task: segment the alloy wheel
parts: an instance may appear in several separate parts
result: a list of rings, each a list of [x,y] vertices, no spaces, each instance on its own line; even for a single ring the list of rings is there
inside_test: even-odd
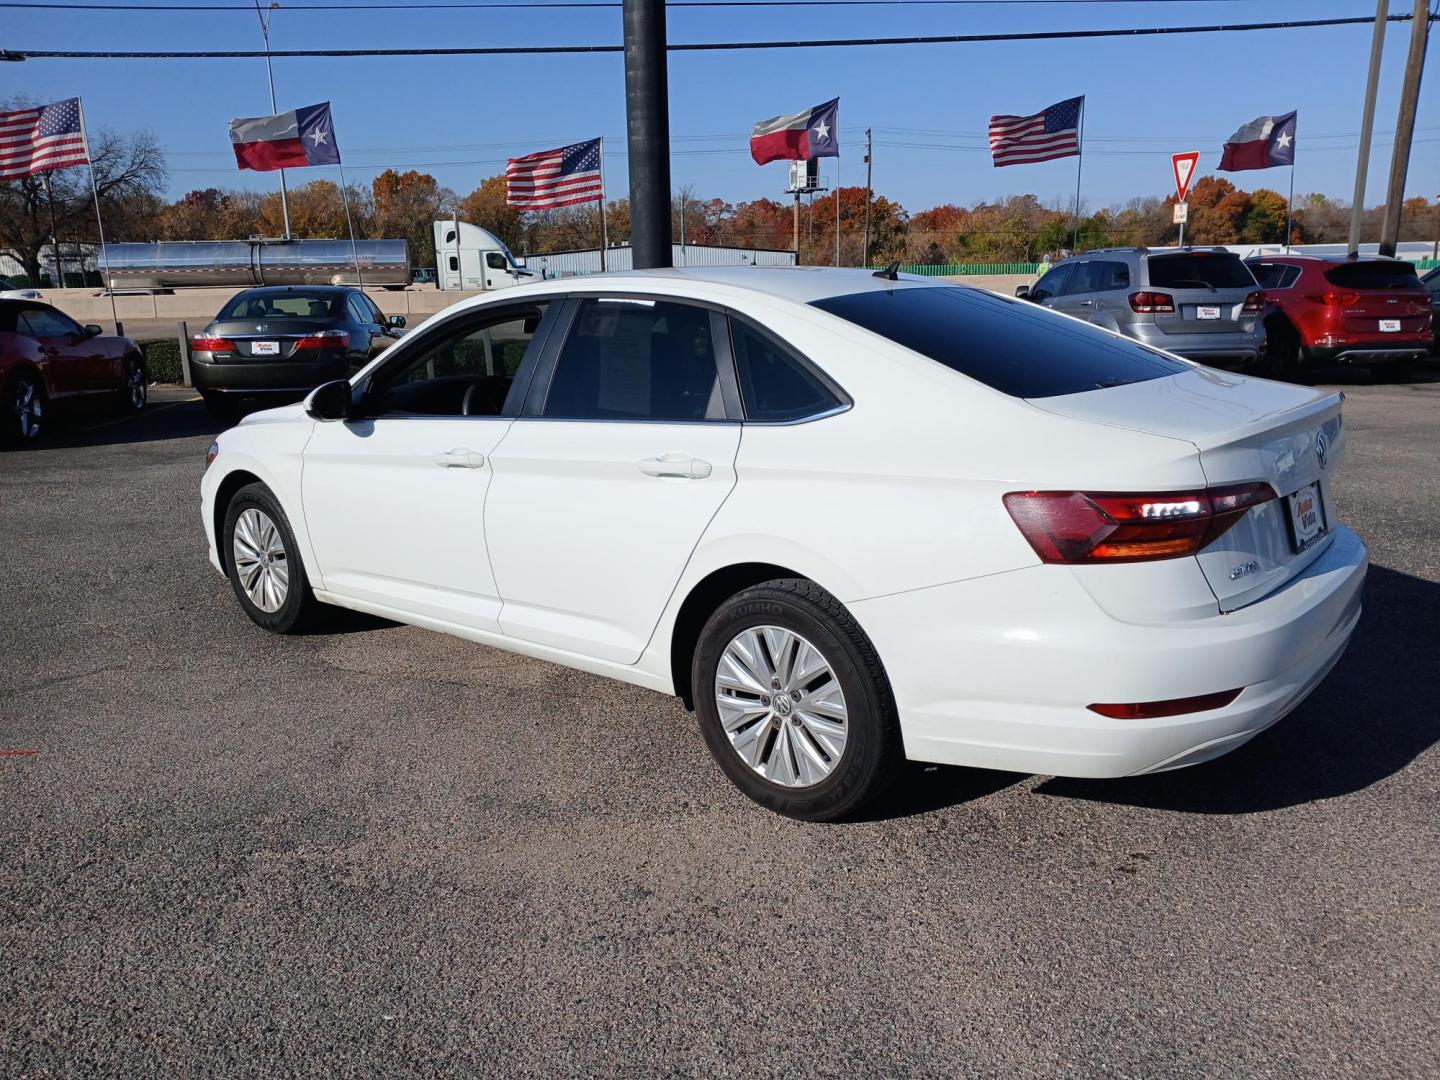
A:
[[[43,401],[37,384],[27,376],[17,381],[13,403],[13,411],[16,418],[16,430],[21,439],[32,440],[39,436],[43,419]]]
[[[131,407],[138,412],[146,405],[148,389],[146,384],[144,371],[140,364],[132,361],[129,367],[127,379],[127,386]]]
[[[287,557],[280,532],[273,520],[264,511],[254,508],[246,508],[236,521],[232,541],[235,570],[242,588],[255,606],[267,614],[277,612],[284,604],[289,590],[289,571]]]
[[[832,773],[844,753],[848,735],[847,712],[843,691],[829,662],[812,643],[789,629],[769,625],[744,629],[732,639],[720,657],[714,688],[721,724],[733,750],[752,770],[771,782],[795,789],[819,784]]]

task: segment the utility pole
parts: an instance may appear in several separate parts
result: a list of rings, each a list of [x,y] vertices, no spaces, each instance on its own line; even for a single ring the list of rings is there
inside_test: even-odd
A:
[[[668,83],[664,0],[622,0],[631,213],[631,243],[634,269],[666,268],[673,264],[668,117]]]
[[[872,155],[873,145],[871,128],[866,128],[866,151],[864,159],[866,166],[866,189],[863,243],[861,257],[861,267],[869,267],[871,202],[872,198]]]
[[[1419,96],[1429,25],[1428,0],[1415,0],[1415,11],[1392,152],[1391,170],[1379,250],[1381,257],[1393,257],[1396,251],[1405,186]]]
[[[1386,32],[1389,0],[1377,0],[1376,18],[1373,30],[1370,62],[1358,152],[1355,184],[1348,238],[1348,250],[1351,255],[1357,253],[1360,241],[1373,125],[1384,40]]]
[[[270,43],[268,31],[269,14],[261,11],[260,0],[255,0],[255,7],[262,30],[264,42],[270,101],[273,115],[278,112],[270,53]],[[288,240],[291,236],[291,228],[285,170],[279,169],[284,230],[284,238]],[[269,4],[269,13],[280,6],[278,2]]]

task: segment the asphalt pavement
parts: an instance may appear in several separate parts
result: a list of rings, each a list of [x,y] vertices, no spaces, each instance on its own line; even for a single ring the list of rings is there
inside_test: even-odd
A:
[[[250,624],[205,558],[196,487],[213,423],[184,391],[160,392],[139,419],[88,421],[34,449],[0,454],[0,751],[0,796],[0,1076],[791,1076],[1434,1077],[1440,1052],[1440,450],[1440,381],[1372,387],[1362,375],[1345,388],[1349,457],[1335,481],[1344,515],[1372,546],[1366,611],[1349,653],[1309,701],[1280,725],[1218,762],[1146,779],[1097,782],[916,766],[864,822],[797,824],[747,803],[711,762],[691,714],[656,694],[412,628],[354,616],[306,638],[273,638]]]

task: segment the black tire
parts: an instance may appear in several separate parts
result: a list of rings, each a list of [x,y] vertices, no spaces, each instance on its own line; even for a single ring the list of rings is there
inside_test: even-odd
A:
[[[1297,334],[1289,322],[1282,319],[1273,319],[1267,325],[1266,353],[1258,368],[1258,373],[1263,377],[1280,381],[1295,380],[1300,366],[1300,342]]]
[[[44,434],[48,421],[48,403],[41,380],[35,371],[22,369],[12,375],[5,385],[3,395],[0,399],[0,442],[9,445],[28,445],[37,442]]]
[[[235,595],[245,613],[260,627],[277,634],[300,632],[312,623],[321,604],[314,597],[287,517],[270,490],[261,482],[242,487],[232,499],[225,511],[222,533],[216,541]],[[236,530],[246,510],[256,510],[273,525],[278,535],[281,557],[273,562],[282,562],[288,580],[283,602],[270,612],[253,600],[242,581],[236,558]]]
[[[143,362],[139,357],[131,356],[126,359],[123,371],[123,380],[120,392],[121,411],[126,414],[134,414],[143,411],[148,400],[148,375]]]
[[[841,602],[814,583],[804,579],[781,579],[764,583],[735,594],[715,611],[702,629],[692,665],[692,683],[701,729],[714,757],[727,776],[752,800],[785,816],[814,821],[830,821],[850,816],[886,789],[898,774],[903,758],[898,719],[889,681],[873,645]],[[846,739],[837,759],[824,779],[806,786],[789,786],[769,780],[743,759],[724,729],[717,700],[717,671],[726,648],[745,630],[763,626],[780,627],[800,636],[822,655],[844,696]],[[779,745],[778,730],[761,737],[772,749]],[[757,724],[784,724],[784,720],[773,715]]]

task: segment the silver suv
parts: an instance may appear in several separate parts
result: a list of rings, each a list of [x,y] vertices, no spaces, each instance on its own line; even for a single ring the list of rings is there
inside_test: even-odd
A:
[[[1236,254],[1223,248],[1117,248],[1092,250],[1057,264],[1032,286],[1017,289],[1018,296],[1110,329],[1141,342],[1198,361],[1258,364],[1264,357],[1263,294],[1251,272]]]

